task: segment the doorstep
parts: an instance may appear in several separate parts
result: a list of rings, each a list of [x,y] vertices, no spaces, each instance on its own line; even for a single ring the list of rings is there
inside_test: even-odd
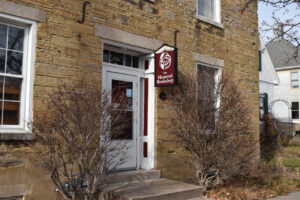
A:
[[[110,176],[114,177],[112,180],[113,183],[106,187],[103,196],[100,197],[101,200],[164,200],[177,200],[202,199],[203,195],[204,187],[202,187],[177,181],[167,179],[163,178],[160,178],[160,171],[156,170],[136,170],[138,171],[126,172],[120,172]],[[124,178],[129,176],[129,179]],[[116,177],[122,177],[119,179]],[[114,180],[119,180],[117,182]]]

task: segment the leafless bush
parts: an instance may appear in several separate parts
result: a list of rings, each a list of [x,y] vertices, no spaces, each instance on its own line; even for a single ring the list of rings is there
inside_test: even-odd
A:
[[[279,140],[280,134],[277,130],[275,126],[277,124],[275,123],[276,119],[270,114],[266,114],[260,124],[260,148],[261,158],[268,161],[273,158],[275,154],[276,154],[280,147],[280,142]]]
[[[106,175],[111,171],[115,169],[126,160],[126,147],[120,143],[112,139],[123,133],[128,124],[124,110],[126,105],[125,98],[111,98],[111,93],[101,92],[101,88],[94,85],[88,84],[85,80],[73,85],[62,85],[48,95],[44,102],[45,106],[45,110],[35,117],[34,122],[31,124],[33,132],[37,134],[37,143],[33,146],[35,153],[33,160],[49,173],[53,182],[56,186],[58,191],[63,195],[64,199],[72,200],[79,199],[91,200],[96,198],[97,193],[101,192],[105,184]]]
[[[237,175],[242,175],[248,173],[252,162],[258,147],[251,126],[251,114],[249,106],[245,101],[245,97],[234,82],[231,76],[224,73],[221,79],[215,83],[215,73],[210,69],[203,68],[196,76],[189,74],[182,74],[180,78],[181,82],[179,86],[180,90],[179,94],[174,99],[174,103],[177,108],[174,114],[173,123],[175,130],[174,132],[179,139],[178,141],[184,145],[187,150],[191,153],[195,176],[199,184],[207,186],[213,184],[217,184],[221,180],[231,178]]]

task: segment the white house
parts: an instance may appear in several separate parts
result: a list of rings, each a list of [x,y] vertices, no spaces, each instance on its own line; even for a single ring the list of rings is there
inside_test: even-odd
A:
[[[264,42],[262,38],[260,38],[260,50],[259,55],[260,59],[259,68],[259,84],[260,104],[260,119],[263,119],[264,114],[268,114],[269,106],[270,103],[274,102],[275,98],[275,92],[274,87],[279,84],[279,79],[275,70],[274,66],[270,57],[267,49],[264,44]]]
[[[300,131],[299,104],[300,104],[300,86],[299,82],[300,72],[300,53],[293,44],[286,40],[282,38],[283,39],[273,41],[267,44],[266,47],[269,53],[280,81],[279,84],[275,86],[275,98],[277,102],[273,106],[272,111],[275,117],[285,122],[291,122],[294,124],[294,128],[295,132]]]

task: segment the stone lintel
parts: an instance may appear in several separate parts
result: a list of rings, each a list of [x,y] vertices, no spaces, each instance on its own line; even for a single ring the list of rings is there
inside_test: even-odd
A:
[[[35,21],[42,22],[46,22],[46,12],[39,9],[26,6],[21,4],[15,3],[5,0],[0,0],[0,13],[8,14],[11,15],[23,18],[29,19]]]
[[[203,54],[197,53],[193,53],[193,60],[197,61],[195,62],[200,62],[206,64],[208,64],[214,66],[220,67],[224,67],[224,60],[216,58],[210,55]]]
[[[37,136],[33,133],[0,133],[0,141],[3,140],[9,141],[10,140],[34,140],[36,137]]]
[[[156,50],[163,44],[161,41],[154,39],[149,38],[135,34],[131,33],[118,29],[99,24],[95,23],[95,36],[105,39],[122,43],[151,50]]]
[[[18,197],[21,197],[25,195],[25,194],[29,192],[29,187],[27,185],[21,184],[17,184],[15,185],[0,185],[0,198]]]

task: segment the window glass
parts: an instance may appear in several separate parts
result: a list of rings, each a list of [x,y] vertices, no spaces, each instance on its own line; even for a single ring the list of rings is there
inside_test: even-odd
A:
[[[18,102],[14,102],[4,101],[3,104],[3,125],[15,125],[19,124],[19,108],[20,106]]]
[[[11,51],[7,51],[7,58],[6,69],[6,73],[11,74],[18,74],[18,75],[22,74],[22,69],[23,57],[23,53],[15,52]]]
[[[4,98],[6,100],[20,100],[21,88],[22,83],[22,79],[18,78],[5,77],[5,81]]]
[[[211,96],[209,95],[214,95],[215,89],[215,78],[217,71],[217,69],[212,67],[200,66],[198,66],[198,88],[199,94],[206,98],[208,98]]]
[[[6,48],[7,38],[7,25],[0,24],[0,48]]]
[[[105,62],[109,62],[109,51],[108,50],[104,50],[103,57],[103,61]]]
[[[292,80],[298,80],[298,72],[292,72]]]
[[[4,25],[0,23],[0,73],[3,73],[0,77],[0,125],[18,125],[20,120],[20,113],[21,95],[21,91],[23,80],[23,78],[19,76],[22,75],[23,68],[23,64],[25,33],[25,29],[16,27],[9,24]]]
[[[291,82],[292,88],[298,88],[299,86],[299,76],[298,72],[292,72],[291,75]]]
[[[105,62],[120,65],[128,67],[139,68],[139,58],[136,56],[129,55],[112,51],[108,50],[104,50],[103,53],[103,62]]]
[[[201,15],[210,19],[214,20],[215,18],[215,0],[198,0],[198,15]]]
[[[125,58],[125,66],[131,67],[132,65],[132,56],[128,55],[126,55]]]
[[[124,59],[124,54],[119,53],[111,51],[110,52],[110,63],[114,64],[123,65]]]
[[[217,68],[210,67],[198,65],[197,88],[198,95],[199,101],[199,106],[202,106],[206,111],[206,118],[210,120],[209,121],[205,126],[207,126],[202,128],[207,129],[213,129],[215,126],[215,122],[216,108],[215,106],[217,102],[213,102],[216,98],[214,97],[216,88],[216,80],[215,80],[218,70]]]
[[[299,119],[299,102],[292,102],[292,119]]]
[[[8,44],[8,49],[12,50],[23,51],[24,35],[24,29],[17,28],[15,27],[9,26],[8,33],[9,31]]]
[[[139,66],[138,67],[139,58],[135,56],[133,56],[133,68],[138,68]]]
[[[260,106],[259,104],[260,109],[259,112],[260,110],[259,114],[261,114],[259,116],[261,121],[263,118],[265,113],[264,112],[264,97],[260,96],[259,100],[260,102]]]
[[[0,73],[4,73],[5,67],[6,55],[6,51],[1,49],[0,50]]]
[[[118,135],[113,135],[112,139],[125,140],[133,139],[133,83],[131,82],[115,80],[112,80],[112,101],[114,104],[119,103],[122,99],[122,98],[126,97],[125,100],[126,106],[125,110],[115,110],[115,112],[118,112],[125,116],[123,118],[128,120],[128,126],[123,127],[121,133]],[[117,130],[118,128],[118,123],[119,122],[114,119],[113,118],[111,122],[112,124],[112,130],[113,130],[115,126]]]

